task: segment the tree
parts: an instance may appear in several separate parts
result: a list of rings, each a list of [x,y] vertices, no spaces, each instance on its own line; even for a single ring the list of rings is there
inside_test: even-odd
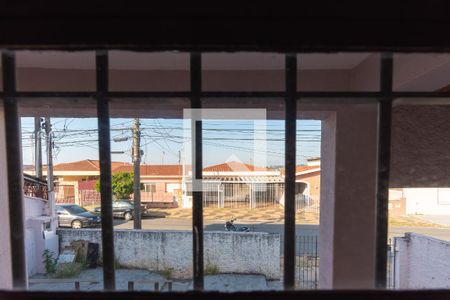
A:
[[[113,197],[117,200],[126,199],[130,199],[130,197],[133,193],[133,179],[134,175],[133,173],[125,172],[120,172],[112,175],[112,191]],[[100,191],[100,181],[99,179],[96,183],[96,189],[99,193]]]

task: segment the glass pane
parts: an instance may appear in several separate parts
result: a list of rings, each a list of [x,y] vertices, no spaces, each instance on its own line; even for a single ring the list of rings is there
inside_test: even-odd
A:
[[[391,174],[390,179],[389,205],[388,287],[396,289],[446,289],[450,287],[448,280],[449,271],[450,223],[450,200],[448,176],[450,171],[448,150],[449,144],[448,133],[450,129],[448,119],[450,115],[450,102],[447,97],[437,99],[397,99],[393,110]]]
[[[112,99],[110,107],[111,111],[111,130],[113,166],[113,198],[117,206],[114,210],[114,225],[117,287],[122,290],[126,290],[130,281],[134,290],[157,291],[166,292],[170,290],[177,291],[191,290],[192,272],[192,211],[190,198],[183,188],[188,182],[183,171],[189,168],[184,156],[185,132],[183,125],[183,110],[190,107],[189,99],[174,98],[162,99],[141,98],[139,99]],[[140,211],[141,221],[135,220],[139,213],[134,205],[140,201],[137,206]],[[142,230],[137,230],[140,224]]]
[[[396,53],[394,56],[393,83],[393,89],[396,91],[426,91],[430,92],[435,91],[449,91],[449,84],[448,77],[450,73],[450,55],[443,53],[439,54],[429,53]]]
[[[298,54],[298,79],[297,90],[302,91],[379,91],[379,54],[373,53],[335,53],[329,54],[315,53],[309,54]]]
[[[17,90],[22,91],[95,91],[95,52],[91,51],[79,52],[45,51],[17,51],[16,58]]]
[[[96,189],[96,183],[99,177],[98,136],[95,99],[22,99],[20,103],[24,177],[25,225],[25,243],[29,290],[64,291],[75,291],[75,282],[79,281],[82,289],[102,289],[103,274],[98,265],[101,260],[101,237],[100,232],[101,218],[95,209],[101,195]],[[96,236],[96,239],[89,240],[86,235]]]
[[[284,158],[284,123],[281,118],[284,114],[284,101],[280,99],[230,99],[221,102],[216,99],[204,99],[202,108],[203,132],[203,187],[205,262],[205,289],[224,291],[247,291],[281,289],[282,283],[282,254],[284,213],[283,206],[284,182],[283,174]]]
[[[206,53],[202,54],[202,89],[205,91],[283,91],[285,87],[284,78],[284,55],[272,53],[251,53],[239,52],[237,53]]]
[[[145,53],[125,51],[109,51],[109,87],[111,91],[188,91],[190,87],[189,57],[189,53],[169,52],[159,52]]]

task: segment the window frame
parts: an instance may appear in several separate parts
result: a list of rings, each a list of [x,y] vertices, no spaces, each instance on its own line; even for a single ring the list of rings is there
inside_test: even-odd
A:
[[[396,98],[435,97],[450,97],[450,92],[392,92],[393,60],[392,53],[383,53],[380,62],[380,90],[376,92],[297,92],[297,53],[285,53],[285,91],[277,92],[202,92],[202,65],[200,52],[190,52],[190,67],[191,89],[185,92],[109,92],[108,87],[108,50],[96,50],[96,92],[24,92],[16,91],[16,82],[15,75],[16,69],[14,51],[2,51],[3,90],[0,94],[0,98],[4,99],[6,136],[7,141],[8,180],[11,240],[12,250],[15,254],[12,258],[14,289],[24,289],[27,285],[27,280],[24,245],[24,224],[17,221],[23,219],[22,191],[21,180],[22,176],[20,164],[21,160],[19,116],[16,98],[42,98],[89,97],[97,99],[97,107],[101,193],[102,245],[104,252],[103,265],[104,287],[105,291],[115,291],[113,222],[111,182],[111,157],[109,99],[115,98],[176,97],[189,97],[193,109],[201,108],[202,98],[225,98],[229,97],[250,98],[260,97],[265,98],[279,97],[285,99],[285,161],[286,173],[285,190],[284,267],[284,290],[294,290],[295,276],[295,174],[297,102],[303,98],[317,99],[348,98],[364,98],[377,101],[379,109],[378,143],[377,156],[378,181],[377,190],[376,279],[375,286],[381,288],[386,286],[387,223],[392,101]],[[203,204],[201,191],[194,191],[192,195],[193,239],[193,285],[195,291],[204,291],[204,282],[203,257],[204,253],[203,236]],[[197,121],[193,127],[196,137],[194,145],[196,150],[193,154],[193,170],[197,179],[202,179],[202,121]]]

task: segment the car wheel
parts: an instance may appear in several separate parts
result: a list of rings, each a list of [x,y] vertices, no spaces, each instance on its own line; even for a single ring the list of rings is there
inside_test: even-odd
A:
[[[132,214],[130,212],[126,212],[124,215],[124,219],[127,221],[131,220],[132,218]]]
[[[71,227],[74,229],[81,229],[82,227],[82,222],[78,220],[74,220],[71,224]]]

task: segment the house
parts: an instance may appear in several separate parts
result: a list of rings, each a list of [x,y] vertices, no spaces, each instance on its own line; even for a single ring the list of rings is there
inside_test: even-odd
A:
[[[235,161],[231,161],[224,163],[210,166],[203,168],[203,203],[204,207],[234,208],[240,207],[245,208],[257,208],[271,206],[275,205],[278,206],[283,194],[283,180],[280,175],[280,171],[268,168],[256,166]],[[192,175],[190,171],[183,179],[183,207],[187,208],[192,206],[192,188],[191,179]]]
[[[233,208],[237,207],[256,208],[284,205],[284,170],[261,167],[234,161],[228,162],[207,167],[203,169],[203,206],[208,207]],[[297,166],[296,171],[296,205],[297,209],[307,206],[311,206],[314,204],[318,209],[320,194],[320,158],[316,158],[311,161],[311,165],[301,166]],[[191,207],[192,203],[191,190],[191,174],[188,174],[183,180],[183,207]]]
[[[58,164],[54,166],[55,190],[56,203],[76,203],[83,206],[98,205],[100,201],[100,195],[96,190],[95,186],[100,174],[100,168],[98,160],[87,159],[79,161]],[[148,206],[162,205],[168,206],[181,199],[181,191],[182,169],[181,165],[141,165],[141,181],[144,188],[141,192],[141,202],[150,204]],[[125,172],[133,172],[133,166],[125,162],[112,162],[112,173]],[[24,173],[31,173],[35,170],[29,169]],[[46,166],[42,172],[46,177]]]
[[[149,207],[170,207],[177,206],[177,204],[181,199],[182,191],[181,193],[182,179],[182,165],[140,165],[140,174],[141,182],[143,185],[143,190],[141,190],[141,202],[145,203]],[[124,165],[115,169],[113,173],[122,172],[133,172],[133,166],[128,165]]]
[[[56,164],[53,168],[53,173],[55,181],[55,198],[57,203],[76,203],[82,205],[88,205],[100,200],[99,196],[94,193],[95,189],[95,183],[98,179],[100,175],[100,165],[99,160],[86,159],[78,161]],[[128,163],[122,162],[112,162],[111,167],[113,174],[118,167],[129,165]],[[27,174],[34,175],[34,169],[29,169],[24,171]],[[47,166],[43,166],[43,176],[47,176]]]
[[[404,188],[403,191],[406,204],[406,214],[411,215],[448,215],[450,218],[450,188]]]

